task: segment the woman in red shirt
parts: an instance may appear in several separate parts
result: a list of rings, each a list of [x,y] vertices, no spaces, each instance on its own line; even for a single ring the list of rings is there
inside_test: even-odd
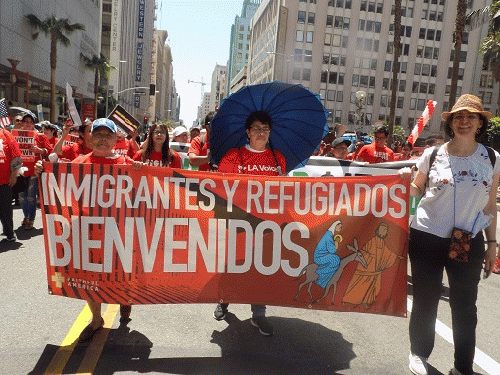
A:
[[[151,127],[146,140],[146,147],[140,150],[134,155],[133,160],[144,162],[151,166],[161,166],[173,168],[181,168],[181,159],[178,153],[169,147],[168,126],[161,124],[156,124]]]
[[[286,161],[283,155],[277,150],[273,150],[269,141],[270,133],[272,130],[272,120],[268,114],[261,111],[250,114],[245,123],[246,133],[250,144],[237,148],[230,149],[221,160],[218,167],[218,172],[233,173],[239,173],[255,175],[276,176],[286,174]],[[268,322],[265,315],[266,311],[266,306],[253,304],[251,306],[252,315],[251,324],[259,329],[261,334],[268,336],[273,334],[273,328]],[[222,320],[226,315],[228,304],[221,303],[217,305],[213,315],[216,320]]]

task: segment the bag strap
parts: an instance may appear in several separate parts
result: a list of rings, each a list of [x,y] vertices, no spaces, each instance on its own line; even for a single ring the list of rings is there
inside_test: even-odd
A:
[[[494,168],[496,161],[496,156],[494,151],[491,147],[487,146],[484,147],[487,149],[487,150],[490,161],[493,168]]]

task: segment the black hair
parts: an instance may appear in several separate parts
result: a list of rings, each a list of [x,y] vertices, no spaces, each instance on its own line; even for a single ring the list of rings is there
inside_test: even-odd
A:
[[[216,115],[216,111],[210,111],[206,116],[204,121],[205,127],[210,124],[210,123],[215,116]]]
[[[389,132],[387,127],[384,125],[379,125],[374,129],[373,133],[375,134],[380,133],[384,133],[386,137],[387,135],[388,137]]]
[[[254,122],[257,121],[261,122],[263,124],[268,125],[272,130],[272,120],[271,118],[266,112],[262,111],[258,111],[251,113],[248,117],[245,123],[245,129],[249,130]]]
[[[146,148],[142,154],[142,162],[146,162],[146,161],[150,156],[154,149],[154,143],[152,138],[153,136],[153,132],[158,128],[163,129],[166,133],[166,138],[162,146],[161,152],[162,154],[162,160],[163,166],[169,166],[173,160],[173,156],[170,150],[169,145],[169,138],[168,127],[164,124],[158,123],[151,126],[146,140],[147,144]]]

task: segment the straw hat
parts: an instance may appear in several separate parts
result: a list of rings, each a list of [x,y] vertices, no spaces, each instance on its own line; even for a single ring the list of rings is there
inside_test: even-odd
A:
[[[488,111],[484,111],[483,108],[481,99],[476,96],[469,94],[464,94],[458,99],[450,112],[443,112],[441,116],[446,121],[449,117],[451,115],[462,110],[466,110],[472,113],[478,113],[483,116],[488,120],[493,117],[492,113]]]

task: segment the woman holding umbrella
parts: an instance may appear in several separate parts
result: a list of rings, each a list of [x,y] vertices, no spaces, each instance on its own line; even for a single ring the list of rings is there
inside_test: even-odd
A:
[[[271,117],[265,112],[261,111],[257,111],[250,114],[245,123],[245,128],[249,144],[236,148],[230,149],[222,158],[218,167],[218,172],[231,173],[236,173],[269,176],[279,176],[286,172],[286,161],[282,154],[278,151],[273,149],[269,139],[273,123]],[[265,316],[267,306],[251,304],[252,315],[251,324],[259,329],[261,334],[268,336],[273,334],[273,328],[268,322]],[[213,315],[216,320],[220,320],[224,319],[229,304],[218,304]]]

